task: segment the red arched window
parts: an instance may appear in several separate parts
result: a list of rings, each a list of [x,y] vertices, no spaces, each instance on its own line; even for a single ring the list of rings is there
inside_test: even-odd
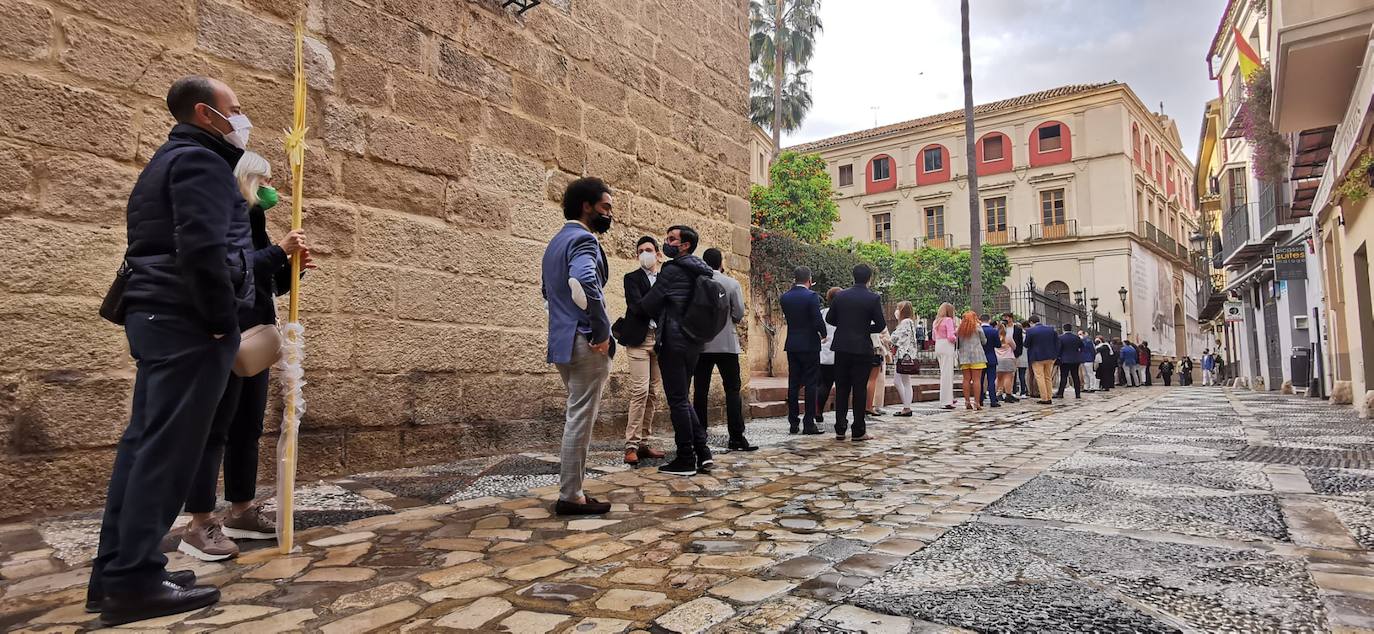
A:
[[[1032,131],[1029,141],[1029,148],[1030,166],[1035,167],[1053,165],[1070,161],[1072,156],[1072,144],[1070,130],[1066,125],[1058,121],[1048,121],[1039,125]]]
[[[1010,172],[1013,168],[1011,139],[1005,134],[1000,132],[991,132],[984,135],[976,145],[977,170],[978,176]]]
[[[1164,186],[1164,171],[1161,158],[1161,154],[1158,146],[1156,144],[1153,154],[1154,178],[1159,186]]]
[[[924,185],[945,182],[950,179],[949,150],[942,145],[938,144],[928,144],[917,155],[915,164],[917,185]]]
[[[885,154],[879,154],[869,161],[866,172],[866,193],[871,194],[895,190],[897,183],[897,164],[893,158]]]
[[[1149,138],[1145,136],[1144,143],[1144,170],[1147,176],[1152,174],[1152,145]]]
[[[1138,166],[1141,160],[1141,141],[1138,124],[1132,122],[1132,152],[1133,162]]]

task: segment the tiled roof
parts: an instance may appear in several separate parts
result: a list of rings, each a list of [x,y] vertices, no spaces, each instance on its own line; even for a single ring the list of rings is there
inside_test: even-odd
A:
[[[964,113],[962,109],[841,135],[785,148],[790,151],[809,152],[854,142],[946,123],[962,120]],[[1116,81],[1100,83],[1068,85],[990,103],[974,106],[975,117],[1034,105],[1056,98],[1088,92],[1110,86],[1119,85]]]

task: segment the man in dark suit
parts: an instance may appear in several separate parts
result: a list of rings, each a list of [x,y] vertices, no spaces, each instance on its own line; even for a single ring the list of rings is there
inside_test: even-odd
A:
[[[1058,338],[1053,328],[1047,325],[1041,324],[1037,316],[1030,317],[1031,328],[1025,334],[1027,353],[1039,394],[1039,404],[1052,404],[1051,396],[1053,385],[1053,366],[1059,354]]]
[[[867,264],[858,264],[853,269],[854,285],[838,293],[824,320],[837,328],[830,346],[835,354],[836,398],[835,430],[837,439],[844,440],[847,427],[846,409],[852,407],[854,419],[852,440],[863,441],[871,438],[866,432],[865,415],[868,377],[876,362],[871,334],[881,332],[886,325],[881,306],[881,297],[867,288],[873,271]]]
[[[981,319],[983,323],[982,327],[985,336],[984,349],[987,365],[983,372],[984,378],[984,390],[992,407],[1000,407],[996,391],[997,356],[996,351],[1002,344],[1000,335],[996,326],[992,323],[990,315],[982,315]],[[979,400],[980,405],[984,400],[981,394]]]
[[[787,355],[789,367],[787,401],[788,409],[789,433],[798,433],[799,423],[804,423],[804,434],[821,434],[816,424],[819,417],[817,391],[819,380],[819,356],[822,342],[826,339],[827,329],[821,314],[819,296],[810,289],[812,284],[812,272],[808,267],[800,266],[794,270],[794,287],[780,297],[780,302],[788,328],[784,349]],[[803,389],[806,409],[804,416],[799,414],[799,393]]]
[[[1060,382],[1055,398],[1063,398],[1067,382],[1071,377],[1075,392],[1075,398],[1081,398],[1082,390],[1081,380],[1079,374],[1079,367],[1082,357],[1082,340],[1074,334],[1072,324],[1063,324],[1063,332],[1058,339],[1058,358],[1060,365]]]

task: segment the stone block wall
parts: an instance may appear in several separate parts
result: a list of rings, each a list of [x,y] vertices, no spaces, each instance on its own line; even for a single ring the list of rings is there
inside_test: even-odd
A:
[[[255,125],[251,147],[272,161],[283,187],[286,168],[279,135],[291,119],[291,22],[305,16],[310,90],[305,225],[321,265],[304,282],[303,321],[307,328],[307,404],[300,445],[303,472],[324,475],[430,463],[489,453],[550,446],[560,436],[564,389],[544,357],[545,336],[538,268],[544,242],[562,223],[558,202],[565,184],[581,174],[603,176],[615,190],[616,226],[603,241],[612,260],[611,313],[624,313],[621,276],[633,268],[633,241],[643,233],[660,237],[671,223],[693,224],[746,285],[748,260],[747,3],[742,0],[548,0],[521,18],[489,0],[0,0],[0,314],[5,330],[0,343],[0,479],[4,517],[101,503],[117,439],[126,423],[133,371],[121,329],[100,320],[95,312],[124,249],[124,206],[135,176],[173,124],[162,100],[173,79],[193,72],[221,78],[232,86]],[[616,437],[624,426],[626,362],[618,358],[599,434]],[[280,404],[270,405],[263,456],[275,446]],[[288,215],[285,204],[269,212],[279,237]]]

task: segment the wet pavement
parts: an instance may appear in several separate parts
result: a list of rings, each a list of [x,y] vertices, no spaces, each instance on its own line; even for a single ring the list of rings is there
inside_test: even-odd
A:
[[[605,518],[557,518],[547,511],[556,494],[556,456],[534,453],[367,474],[313,485],[302,491],[301,551],[286,557],[260,546],[232,562],[204,564],[173,553],[171,568],[189,568],[224,589],[224,601],[205,610],[125,627],[142,631],[275,631],[750,632],[999,632],[1356,631],[1374,625],[1374,427],[1348,409],[1294,396],[1195,387],[1116,390],[1046,407],[1024,403],[981,412],[946,412],[925,404],[913,418],[888,417],[870,427],[877,439],[863,444],[789,435],[782,419],[755,420],[749,429],[759,452],[718,454],[714,474],[686,479],[623,466],[615,445],[597,445],[588,491],[616,505]],[[0,628],[24,631],[82,631],[97,625],[81,608],[96,520],[88,512],[0,527]]]

